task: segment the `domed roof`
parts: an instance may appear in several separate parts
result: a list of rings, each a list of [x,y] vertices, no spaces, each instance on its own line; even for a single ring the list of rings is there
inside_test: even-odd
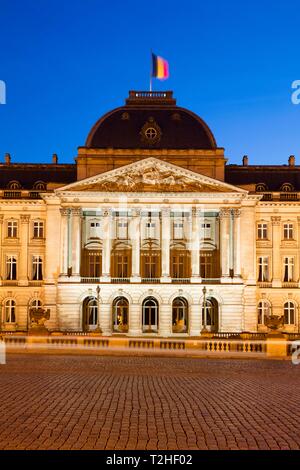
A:
[[[98,120],[89,133],[85,146],[89,148],[144,149],[213,149],[217,147],[215,139],[210,129],[200,117],[188,110],[177,106],[171,92],[142,92],[130,91],[125,106],[114,109]]]

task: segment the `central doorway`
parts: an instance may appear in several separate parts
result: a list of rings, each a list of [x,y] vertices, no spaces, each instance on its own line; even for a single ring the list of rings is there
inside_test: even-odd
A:
[[[144,300],[142,307],[142,329],[144,333],[157,333],[158,331],[158,315],[159,311],[158,307],[158,303],[156,299],[152,297],[149,297]]]

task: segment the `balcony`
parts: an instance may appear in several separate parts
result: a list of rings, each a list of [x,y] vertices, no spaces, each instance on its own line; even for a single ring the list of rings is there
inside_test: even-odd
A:
[[[298,282],[292,281],[288,281],[290,282],[282,282],[282,287],[285,288],[298,288]]]
[[[123,278],[111,278],[111,283],[117,284],[130,283],[130,278],[125,277]]]
[[[181,284],[189,284],[190,282],[190,278],[172,278],[172,283]]]
[[[149,283],[156,284],[160,283],[160,278],[142,278],[141,281],[143,283]]]
[[[272,282],[270,281],[258,281],[257,283],[258,287],[263,288],[268,288],[272,287]]]
[[[91,284],[96,284],[100,283],[100,277],[81,277],[81,283],[84,283],[88,284],[93,283]]]

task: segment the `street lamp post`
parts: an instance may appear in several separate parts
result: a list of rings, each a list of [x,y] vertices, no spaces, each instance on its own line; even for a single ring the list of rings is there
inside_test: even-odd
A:
[[[206,316],[206,294],[207,290],[205,286],[204,286],[202,291],[203,293],[203,326],[201,332],[201,334],[204,334],[208,332],[206,325],[207,321]]]
[[[100,290],[101,290],[98,284],[96,289],[97,297],[97,325],[96,332],[101,333],[102,333],[102,331],[100,327]]]

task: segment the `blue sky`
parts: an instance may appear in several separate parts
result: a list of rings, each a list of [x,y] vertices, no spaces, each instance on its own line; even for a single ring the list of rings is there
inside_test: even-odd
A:
[[[7,105],[0,105],[0,160],[6,152],[10,152],[14,162],[50,162],[52,153],[57,153],[61,162],[73,162],[78,146],[84,145],[87,134],[96,120],[107,111],[122,104],[130,89],[144,90],[149,88],[150,49],[167,59],[170,65],[170,79],[164,82],[154,81],[154,90],[173,89],[179,105],[190,109],[200,115],[210,126],[220,147],[224,147],[230,163],[239,163],[245,153],[249,155],[250,164],[285,164],[290,154],[296,154],[296,162],[300,164],[300,107],[291,103],[291,83],[300,77],[299,29],[300,25],[300,5],[295,2],[254,0],[246,4],[236,1],[213,1],[191,0],[180,1],[92,0],[0,0],[0,80],[5,80],[7,87]]]

